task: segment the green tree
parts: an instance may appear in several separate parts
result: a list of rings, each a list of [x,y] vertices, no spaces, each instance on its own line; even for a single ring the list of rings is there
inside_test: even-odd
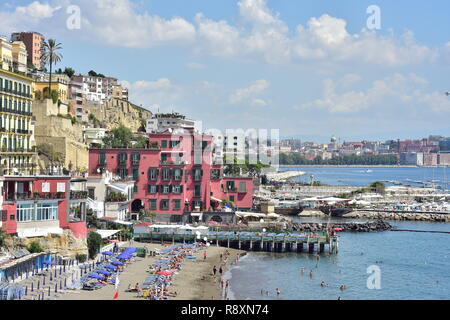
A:
[[[66,67],[64,71],[62,72],[65,74],[70,78],[73,78],[71,77],[75,74],[75,70],[74,69],[70,67]]]
[[[385,191],[386,187],[384,183],[379,181],[375,181],[377,182],[373,182],[370,186],[370,188],[374,191],[379,194],[385,194]]]
[[[101,235],[95,232],[90,232],[87,239],[87,243],[89,255],[90,258],[93,259],[95,258],[101,247],[102,241]]]
[[[50,69],[49,86],[49,92],[51,92],[52,72],[53,63],[54,64],[61,61],[62,57],[62,54],[57,52],[62,49],[61,43],[55,43],[57,42],[53,39],[49,39],[46,41],[44,41],[42,49],[42,60],[44,63],[49,65]]]
[[[112,130],[111,134],[103,138],[103,141],[106,146],[112,148],[126,148],[131,147],[131,143],[133,139],[133,137],[132,133],[130,129],[122,125],[119,126],[119,127]]]
[[[31,242],[28,248],[28,251],[31,253],[39,253],[44,251],[44,250],[39,242],[35,241]]]

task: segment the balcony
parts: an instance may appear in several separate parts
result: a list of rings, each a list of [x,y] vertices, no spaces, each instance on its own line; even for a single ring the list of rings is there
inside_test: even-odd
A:
[[[160,163],[162,165],[169,165],[167,166],[171,165],[182,166],[187,164],[186,161],[177,161],[165,160],[161,160]]]
[[[87,199],[88,197],[88,192],[86,191],[70,191],[70,200],[74,200]]]
[[[111,193],[105,198],[105,202],[114,203],[123,202],[127,202],[128,200],[126,196],[122,194],[118,193]]]
[[[65,193],[63,192],[51,193],[28,192],[26,193],[22,193],[6,194],[5,200],[8,201],[26,201],[45,200],[54,200],[65,199],[66,197]]]

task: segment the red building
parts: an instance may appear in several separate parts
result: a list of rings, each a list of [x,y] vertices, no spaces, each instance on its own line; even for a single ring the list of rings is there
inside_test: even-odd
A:
[[[238,209],[252,209],[253,182],[251,178],[223,178],[222,166],[212,166],[212,137],[195,133],[177,135],[167,131],[160,133],[149,134],[150,148],[144,149],[91,149],[89,153],[89,176],[97,176],[108,170],[123,180],[134,181],[134,189],[133,200],[130,205],[130,211],[136,213],[143,208],[157,213],[159,218],[173,222],[180,222],[183,213],[197,211],[213,211],[217,209],[221,200],[225,199],[233,201]]]
[[[86,237],[85,214],[80,214],[78,219],[71,218],[69,208],[71,204],[72,198],[69,188],[70,177],[66,176],[6,176],[3,179],[2,196],[1,227],[9,234],[16,234],[20,237],[34,237],[45,236],[50,233],[61,234],[64,229],[71,229],[74,233],[76,237]],[[77,202],[82,201],[77,198]]]

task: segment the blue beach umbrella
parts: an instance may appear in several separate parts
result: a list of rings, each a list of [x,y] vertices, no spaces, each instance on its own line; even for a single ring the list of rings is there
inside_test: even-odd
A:
[[[109,251],[102,252],[103,255],[107,255],[108,256],[113,255],[113,252]]]
[[[117,269],[117,266],[116,266],[109,264],[110,265],[106,265],[105,268],[115,270]]]
[[[91,275],[90,273],[89,278],[100,279],[100,280],[104,278],[104,276],[94,273],[92,274]]]
[[[119,261],[112,261],[111,264],[116,265],[124,265],[124,263]]]
[[[31,292],[35,291],[34,290],[34,282],[32,282],[31,285]]]
[[[112,274],[111,273],[111,272],[104,270],[96,270],[97,273],[107,275],[107,276]]]

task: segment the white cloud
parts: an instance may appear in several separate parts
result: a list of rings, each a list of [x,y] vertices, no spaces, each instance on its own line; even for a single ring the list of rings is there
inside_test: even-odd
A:
[[[35,1],[33,2],[27,6],[18,6],[15,11],[15,13],[23,16],[27,16],[33,18],[40,19],[49,18],[53,17],[54,12],[62,8],[60,6],[54,7],[51,6],[47,3],[40,3],[39,1]]]
[[[19,6],[15,7],[14,11],[0,11],[0,32],[6,34],[17,31],[22,31],[40,26],[43,21],[48,22],[54,15],[57,11],[61,9],[61,6],[52,6],[47,3],[42,3],[39,1],[35,1],[26,6]]]
[[[445,97],[442,93],[432,92],[427,92],[423,89],[429,82],[415,74],[401,75],[403,74],[395,74],[382,80],[377,80],[372,83],[371,87],[364,91],[350,91],[342,93],[337,93],[337,84],[340,80],[336,81],[329,79],[324,80],[322,97],[311,102],[294,107],[294,109],[304,111],[310,109],[322,109],[327,111],[332,114],[346,114],[362,112],[368,110],[383,109],[386,115],[388,111],[383,107],[393,105],[399,108],[405,108],[412,112],[418,113],[431,111],[437,113],[450,112],[450,100]],[[393,112],[392,108],[389,112]]]
[[[238,89],[231,94],[229,99],[230,103],[235,104],[250,100],[251,104],[261,106],[266,105],[266,101],[256,97],[263,93],[266,89],[270,87],[270,82],[266,80],[262,79],[263,80],[258,80],[254,82],[247,87]]]

